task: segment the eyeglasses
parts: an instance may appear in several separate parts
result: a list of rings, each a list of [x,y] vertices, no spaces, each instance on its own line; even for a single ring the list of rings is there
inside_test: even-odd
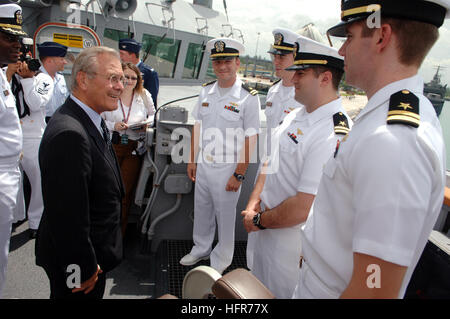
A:
[[[120,83],[125,87],[128,83],[127,79],[125,77],[116,75],[112,74],[114,75],[110,75],[108,78],[110,82],[111,86],[115,86]]]
[[[129,80],[137,81],[138,78],[137,77],[129,76],[125,75],[125,77],[128,81]]]
[[[128,82],[126,78],[123,76],[121,76],[114,74],[107,76],[107,78],[113,87],[120,83],[121,83],[123,87],[127,86]],[[100,75],[96,72],[87,72],[85,73],[91,74]]]

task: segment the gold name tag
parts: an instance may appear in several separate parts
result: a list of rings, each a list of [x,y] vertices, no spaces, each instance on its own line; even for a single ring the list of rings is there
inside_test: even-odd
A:
[[[202,103],[202,107],[209,107],[209,103],[205,102],[206,103]]]
[[[272,106],[272,102],[268,102],[267,101],[266,106],[271,107]]]

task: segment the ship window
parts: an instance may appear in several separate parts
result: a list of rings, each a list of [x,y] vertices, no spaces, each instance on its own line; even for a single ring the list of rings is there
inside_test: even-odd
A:
[[[201,44],[189,43],[188,49],[185,61],[183,72],[183,78],[190,79],[198,79],[201,66],[204,54],[203,49],[203,45]]]
[[[116,50],[118,50],[118,45],[119,39],[122,39],[129,38],[129,36],[128,32],[111,29],[105,28],[103,41],[103,45],[112,48]]]
[[[212,61],[210,58],[209,61],[207,72],[205,79],[208,80],[216,79],[217,78],[214,72],[214,70],[212,66]]]
[[[181,42],[180,40],[175,40],[168,38],[162,38],[158,36],[155,36],[144,34],[142,39],[143,45],[142,50],[144,53],[144,57],[143,59],[144,63],[155,69],[158,73],[159,77],[164,77],[173,78],[174,76],[176,66]]]

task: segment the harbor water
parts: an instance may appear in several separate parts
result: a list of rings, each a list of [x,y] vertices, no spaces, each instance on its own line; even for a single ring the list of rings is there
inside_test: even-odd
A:
[[[448,171],[450,168],[450,101],[446,101],[444,104],[442,111],[439,117],[443,132],[443,134],[446,146],[446,167]]]

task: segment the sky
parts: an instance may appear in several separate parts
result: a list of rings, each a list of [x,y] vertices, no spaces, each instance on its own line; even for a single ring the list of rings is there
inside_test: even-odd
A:
[[[338,23],[340,19],[340,0],[226,0],[229,20],[233,27],[241,30],[243,34],[246,53],[253,57],[257,51],[258,56],[269,59],[267,52],[273,40],[272,30],[277,27],[287,28],[296,31],[300,29],[305,25],[312,22],[324,36],[328,28]],[[436,66],[441,65],[442,82],[450,84],[450,19],[446,21],[440,29],[440,38],[431,50],[419,71],[425,82],[430,81],[436,71]],[[213,0],[213,9],[224,13],[223,0]]]

